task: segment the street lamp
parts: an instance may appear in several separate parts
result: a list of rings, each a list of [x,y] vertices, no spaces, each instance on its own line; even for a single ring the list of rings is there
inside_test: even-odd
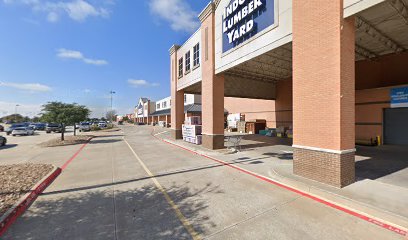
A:
[[[116,92],[111,90],[110,92],[111,100],[110,98],[111,102],[111,119],[110,119],[112,123],[113,121],[113,94],[117,93]]]
[[[16,104],[15,107],[15,122],[17,122],[17,107],[21,106],[18,104]]]

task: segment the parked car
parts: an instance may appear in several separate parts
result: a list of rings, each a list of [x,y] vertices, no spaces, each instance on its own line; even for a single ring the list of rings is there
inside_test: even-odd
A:
[[[0,132],[4,131],[4,126],[0,125]]]
[[[0,146],[5,146],[7,142],[7,139],[5,137],[1,136],[0,137]]]
[[[24,123],[20,123],[18,124],[13,124],[8,128],[6,130],[6,134],[9,135],[11,134],[14,129],[21,127],[27,127]]]
[[[80,123],[79,127],[79,131],[82,132],[90,131],[91,130],[91,126],[90,123],[86,122],[82,122],[84,123]]]
[[[32,126],[35,130],[44,131],[46,127],[46,124],[42,123],[37,123],[29,125]]]
[[[31,127],[18,127],[13,130],[11,134],[13,135],[11,136],[23,135],[27,136],[30,135],[34,135],[34,129]]]
[[[102,121],[98,123],[98,126],[101,128],[107,128],[107,123]]]
[[[58,132],[62,132],[62,128],[61,124],[59,124],[49,123],[48,125],[47,123],[46,130],[45,128],[46,133],[50,133],[53,132],[57,133]]]

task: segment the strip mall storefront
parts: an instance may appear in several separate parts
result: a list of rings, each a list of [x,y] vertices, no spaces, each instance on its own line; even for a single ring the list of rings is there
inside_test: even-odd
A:
[[[173,103],[171,107],[173,138],[181,139],[181,126],[184,120],[183,93],[202,94],[203,146],[210,149],[224,148],[224,107],[228,98],[242,98],[274,100],[274,104],[270,106],[270,118],[275,118],[275,128],[283,125],[293,127],[294,173],[298,175],[338,187],[342,187],[355,182],[355,141],[380,141],[385,144],[408,144],[407,104],[408,88],[408,55],[407,0],[309,0],[217,0],[210,3],[199,16],[201,27],[181,46],[175,45],[170,48],[171,74],[171,97]]]

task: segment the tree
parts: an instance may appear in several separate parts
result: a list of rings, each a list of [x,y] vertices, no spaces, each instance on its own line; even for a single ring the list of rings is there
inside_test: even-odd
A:
[[[24,122],[24,118],[25,119],[22,115],[18,114],[10,114],[12,115],[5,116],[1,118],[2,123],[3,122],[7,122],[8,121],[12,123],[15,123]]]
[[[91,111],[85,106],[79,105],[75,103],[71,104],[64,103],[60,102],[49,102],[43,106],[41,119],[45,122],[53,123],[57,123],[61,124],[62,128],[61,135],[61,140],[64,141],[65,126],[70,125],[74,125],[74,135],[76,135],[76,129],[75,124],[87,119]]]
[[[116,110],[111,110],[107,112],[106,115],[106,119],[112,122],[113,122],[117,114]]]
[[[40,118],[36,116],[32,118],[32,122],[36,122],[34,123],[40,122]]]

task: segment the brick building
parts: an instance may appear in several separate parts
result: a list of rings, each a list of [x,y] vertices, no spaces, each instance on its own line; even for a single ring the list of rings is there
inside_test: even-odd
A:
[[[212,149],[224,148],[223,112],[226,104],[239,105],[237,98],[272,100],[263,102],[269,126],[293,126],[294,136],[294,172],[299,175],[338,187],[345,186],[355,181],[355,165],[354,160],[356,140],[371,140],[380,137],[387,144],[408,144],[407,104],[408,86],[408,57],[407,0],[401,0],[250,0],[246,1],[228,0],[214,0],[198,15],[202,26],[181,46],[175,45],[170,48],[171,82],[171,116],[173,138],[181,138],[181,125],[184,120],[183,97],[185,93],[202,94],[203,146]],[[249,104],[247,111],[252,111]]]

